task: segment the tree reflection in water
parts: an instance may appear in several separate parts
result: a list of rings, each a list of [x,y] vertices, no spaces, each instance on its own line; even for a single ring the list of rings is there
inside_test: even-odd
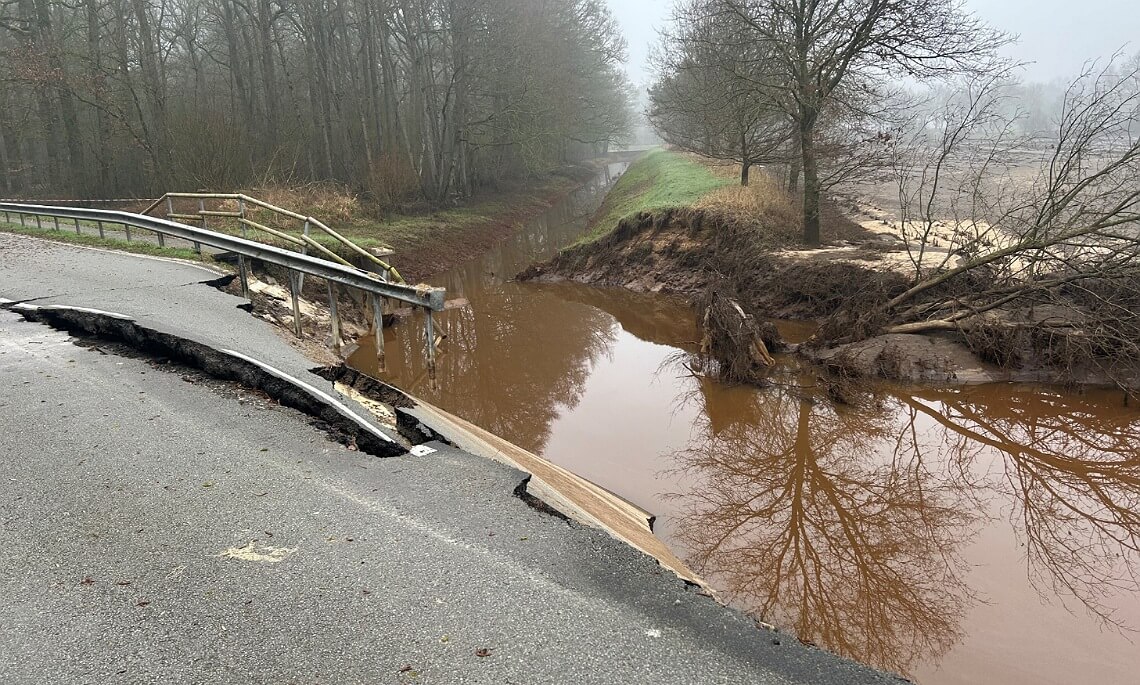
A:
[[[1107,624],[1132,630],[1113,616],[1112,599],[1121,592],[1140,592],[1140,414],[1112,401],[1105,393],[1081,396],[1052,392],[995,392],[983,388],[960,391],[925,392],[922,396],[900,396],[899,401],[934,423],[931,442],[925,449],[946,455],[960,473],[981,472],[996,454],[1003,457],[998,475],[985,481],[991,491],[1004,496],[1013,526],[1025,545],[1028,576],[1040,593],[1055,596],[1063,603],[1074,600]]]
[[[428,385],[420,325],[395,327],[387,350],[391,369],[389,376],[397,385],[528,450],[540,452],[548,439],[551,425],[560,412],[571,410],[578,404],[594,363],[611,349],[616,335],[614,320],[601,311],[583,305],[551,297],[528,297],[517,294],[519,284],[506,284],[479,292],[471,307],[447,312],[437,318],[439,332],[447,336],[446,351],[439,356],[437,387]],[[547,325],[547,322],[574,321],[574,326]]]
[[[884,393],[862,407],[839,406],[778,387],[742,393],[707,384],[701,392],[706,412],[690,447],[677,455],[679,469],[694,487],[682,495],[676,534],[693,564],[723,590],[726,599],[833,651],[904,674],[917,664],[934,662],[963,637],[963,614],[977,598],[969,588],[962,554],[981,527],[1006,511],[1026,544],[1029,574],[1039,591],[1077,600],[1103,620],[1113,623],[1112,593],[1139,590],[1135,570],[1140,551],[1140,415],[1133,411],[1108,409],[1102,399],[994,387],[904,395]]]

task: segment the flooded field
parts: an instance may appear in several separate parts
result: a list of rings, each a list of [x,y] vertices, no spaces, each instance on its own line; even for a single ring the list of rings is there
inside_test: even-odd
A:
[[[1140,411],[1112,392],[1071,393],[1049,388],[994,386],[959,389],[879,387],[859,406],[834,406],[815,390],[815,379],[787,359],[771,388],[729,387],[691,375],[682,362],[698,339],[691,313],[682,301],[612,289],[510,282],[512,274],[575,240],[621,166],[614,167],[512,239],[433,281],[471,304],[436,319],[446,336],[435,389],[426,377],[420,320],[408,320],[387,331],[388,379],[412,393],[559,463],[659,515],[656,530],[733,604],[819,645],[870,664],[907,674],[923,685],[966,683],[1135,683],[1140,669],[1140,586]],[[367,372],[375,354],[365,343],[350,361]],[[789,335],[803,334],[803,327],[785,323]]]

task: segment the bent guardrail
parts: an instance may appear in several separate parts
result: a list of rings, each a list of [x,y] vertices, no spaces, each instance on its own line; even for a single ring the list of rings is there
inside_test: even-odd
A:
[[[301,275],[306,274],[325,279],[327,286],[334,348],[340,346],[340,322],[337,308],[336,285],[354,288],[367,294],[370,299],[380,369],[384,369],[383,309],[381,298],[393,299],[424,309],[426,316],[426,350],[431,376],[435,377],[435,358],[436,340],[432,313],[443,310],[445,305],[445,289],[392,283],[369,271],[242,238],[164,219],[121,211],[0,202],[5,221],[11,223],[11,214],[19,215],[21,224],[26,225],[26,217],[33,217],[41,229],[43,216],[52,219],[54,229],[60,230],[59,219],[72,220],[78,234],[81,221],[97,224],[100,235],[104,236],[104,224],[122,225],[129,239],[131,228],[156,233],[161,244],[165,235],[237,255],[243,296],[249,297],[247,258],[287,268],[289,275],[289,288],[293,306],[294,333],[303,338],[299,301]]]

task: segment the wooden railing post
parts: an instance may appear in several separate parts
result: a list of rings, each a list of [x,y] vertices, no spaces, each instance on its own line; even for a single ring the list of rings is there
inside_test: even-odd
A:
[[[306,241],[310,238],[310,223],[307,218],[304,222],[303,231],[302,235]],[[306,244],[301,246],[300,250],[301,254],[308,254],[308,245]],[[303,291],[304,278],[304,274],[300,274],[299,287]]]
[[[203,229],[207,229],[207,218],[205,211],[204,199],[199,199],[199,214],[201,217],[201,226]],[[202,255],[202,248],[200,243],[194,241],[193,245],[197,254]]]

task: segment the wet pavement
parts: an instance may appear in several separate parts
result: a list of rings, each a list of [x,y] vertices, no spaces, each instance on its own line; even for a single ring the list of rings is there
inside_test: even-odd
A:
[[[1140,652],[1132,641],[1140,622],[1140,409],[1125,406],[1121,393],[1018,386],[986,386],[953,391],[882,386],[859,407],[835,407],[815,388],[816,380],[786,359],[772,389],[729,387],[693,376],[683,364],[698,339],[691,311],[681,302],[664,297],[576,285],[512,283],[511,275],[574,241],[606,190],[603,177],[495,250],[433,280],[472,304],[437,318],[447,336],[434,388],[420,360],[420,322],[406,322],[387,332],[388,374],[393,383],[612,490],[658,516],[656,530],[733,604],[829,649],[874,665],[909,674],[924,685],[968,683],[1133,683],[1140,670]],[[366,369],[373,353],[363,348],[353,360]]]

